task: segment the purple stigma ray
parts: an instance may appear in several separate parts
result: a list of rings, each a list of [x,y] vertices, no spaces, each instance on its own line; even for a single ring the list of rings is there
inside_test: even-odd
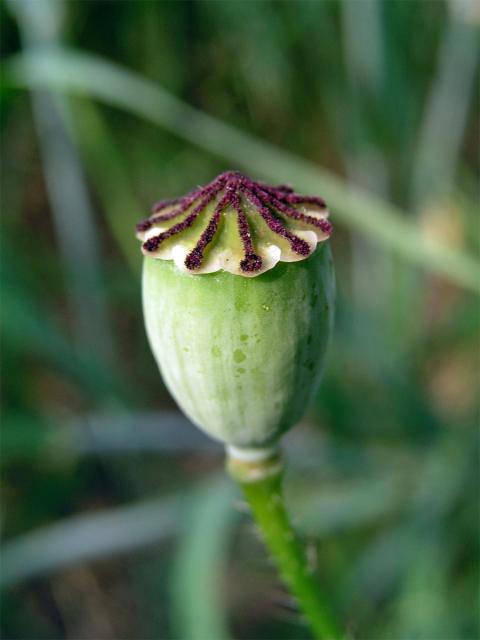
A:
[[[182,203],[187,200],[191,203],[201,194],[204,189],[201,187],[197,187],[186,194],[177,198],[169,199],[162,200],[154,204],[151,209],[151,213],[157,213],[167,207],[178,203]]]
[[[179,207],[167,214],[154,215],[141,221],[136,225],[137,231],[141,232],[146,231],[152,227],[157,222],[170,220],[183,214],[198,198],[202,193],[202,189],[196,189],[185,196],[175,199],[162,201],[156,204],[152,209],[154,212],[162,210],[173,204],[180,203]]]
[[[202,211],[220,190],[221,186],[216,186],[215,189],[208,187],[205,190],[203,199],[187,217],[186,219],[167,230],[151,238],[143,243],[144,250],[151,252],[155,251],[163,241],[183,231],[191,226]]]
[[[294,190],[290,186],[283,184],[273,186],[260,182],[255,182],[247,178],[245,183],[248,188],[256,190],[260,189],[284,204],[312,204],[317,206],[320,208],[326,208],[326,204],[323,199],[315,196],[305,196],[294,193]]]
[[[256,182],[250,181],[251,185],[249,186],[257,186],[266,191],[281,198],[287,198],[289,195],[294,193],[293,189],[289,186],[285,184],[281,184],[273,186],[266,184],[262,182]]]
[[[271,185],[255,181],[237,171],[225,171],[205,186],[196,188],[184,196],[160,201],[153,206],[151,215],[137,224],[137,231],[140,235],[152,228],[156,223],[172,221],[161,233],[159,228],[156,234],[143,242],[143,252],[154,253],[163,242],[189,229],[200,215],[206,214],[206,207],[214,200],[213,212],[207,224],[201,232],[195,245],[185,258],[184,265],[190,271],[199,270],[205,257],[205,250],[215,239],[220,232],[220,227],[223,215],[236,215],[237,231],[243,247],[243,257],[239,263],[240,270],[246,275],[261,271],[264,266],[264,259],[256,253],[254,244],[255,238],[250,226],[250,216],[259,216],[267,226],[269,230],[289,243],[292,251],[303,257],[307,257],[312,253],[313,235],[311,244],[289,229],[292,219],[321,230],[323,235],[317,234],[317,241],[326,239],[332,233],[333,227],[326,218],[314,216],[314,211],[305,213],[303,207],[315,209],[315,213],[326,208],[325,202],[319,197],[302,195],[294,192],[293,188],[285,184]],[[245,207],[247,202],[252,208],[247,211]],[[230,212],[223,211],[230,206]]]
[[[311,204],[316,205],[320,208],[326,208],[326,202],[321,198],[313,196],[304,196],[292,193],[293,194],[288,194],[285,198],[286,201],[291,204]]]
[[[280,220],[275,217],[268,208],[259,198],[255,192],[249,188],[242,187],[242,190],[250,201],[260,214],[265,221],[270,230],[289,241],[291,247],[294,252],[305,257],[306,257],[312,252],[307,242],[289,231]]]
[[[162,221],[167,221],[174,218],[179,216],[187,210],[191,203],[186,204],[182,203],[180,207],[171,212],[167,214],[161,214],[150,217],[144,220],[137,224],[137,231],[142,232],[146,231],[152,227],[156,223]]]
[[[156,213],[168,207],[169,206],[176,204],[182,200],[184,198],[173,198],[171,199],[166,199],[156,202],[151,208],[152,213]]]
[[[241,173],[237,171],[232,170],[223,173],[218,176],[217,177],[214,181],[215,182],[219,182],[224,183],[233,180],[243,179],[244,177]]]
[[[200,268],[202,262],[204,257],[203,252],[205,248],[213,239],[217,231],[220,220],[222,210],[230,203],[231,197],[231,192],[227,191],[223,196],[217,205],[213,214],[206,228],[192,251],[187,256],[185,260],[185,265],[188,269],[193,270]]]
[[[247,218],[240,203],[240,199],[237,192],[232,193],[231,202],[237,213],[237,219],[239,234],[243,244],[244,250],[244,258],[241,260],[240,265],[241,270],[245,272],[252,272],[260,270],[262,268],[263,262],[261,257],[255,253],[251,238],[250,230]]]
[[[282,202],[277,198],[257,187],[255,190],[256,195],[261,199],[263,198],[264,203],[278,210],[285,215],[290,218],[309,224],[318,228],[323,232],[329,235],[333,232],[333,226],[327,219],[319,219],[309,216]]]

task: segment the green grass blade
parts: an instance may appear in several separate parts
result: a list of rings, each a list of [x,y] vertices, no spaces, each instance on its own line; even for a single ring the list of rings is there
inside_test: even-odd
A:
[[[144,208],[132,189],[128,172],[122,161],[122,156],[117,148],[97,106],[87,99],[76,101],[71,107],[75,116],[75,125],[73,134],[85,160],[85,165],[101,202],[106,221],[110,230],[132,271],[138,275],[141,269],[141,254],[138,250],[138,245],[131,240],[137,221],[146,216]]]
[[[191,496],[189,512],[186,516],[185,524],[174,563],[174,575],[172,583],[172,617],[177,637],[188,640],[225,640],[229,638],[225,616],[225,604],[222,600],[223,591],[221,581],[232,530],[232,525],[237,514],[232,505],[235,494],[234,486],[222,476],[205,484]]]
[[[19,86],[55,89],[62,91],[86,94],[135,114],[176,134],[188,141],[227,159],[234,168],[239,165],[268,179],[291,182],[300,190],[323,194],[338,220],[413,263],[469,289],[480,293],[480,264],[477,258],[440,244],[432,238],[425,237],[417,226],[407,219],[405,213],[381,198],[360,189],[307,161],[243,132],[191,107],[141,76],[96,56],[67,50],[53,52],[39,52],[34,56],[23,54],[9,60],[5,65],[10,83]]]
[[[428,204],[428,199],[442,199],[451,191],[458,162],[470,106],[475,88],[475,81],[478,74],[478,56],[480,49],[477,27],[451,18],[445,29],[439,52],[438,68],[432,82],[415,153],[412,190],[414,202],[421,206]]]
[[[163,497],[98,512],[80,514],[63,521],[24,534],[4,544],[2,548],[2,570],[0,576],[0,586],[8,587],[29,579],[47,574],[78,563],[90,561],[132,551],[150,544],[156,544],[176,533],[180,516],[180,502],[178,497]]]

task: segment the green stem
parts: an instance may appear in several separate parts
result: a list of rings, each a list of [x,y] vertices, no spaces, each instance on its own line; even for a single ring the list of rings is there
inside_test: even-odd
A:
[[[282,466],[277,459],[270,459],[253,465],[240,462],[231,458],[228,461],[228,470],[241,487],[250,506],[255,520],[261,531],[265,542],[277,565],[280,574],[284,582],[298,602],[299,607],[307,620],[316,638],[320,640],[340,640],[342,636],[327,604],[327,600],[314,574],[311,572],[304,547],[295,533],[286,510],[282,490]]]

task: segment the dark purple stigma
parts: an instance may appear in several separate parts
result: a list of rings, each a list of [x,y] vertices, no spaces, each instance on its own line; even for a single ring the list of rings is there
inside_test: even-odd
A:
[[[305,240],[295,237],[290,241],[293,252],[294,251],[300,255],[307,256],[310,254],[311,250],[309,244]]]
[[[263,262],[261,257],[253,253],[247,254],[245,258],[241,260],[240,265],[241,270],[245,272],[254,272],[259,270],[262,268]]]
[[[153,205],[151,209],[152,213],[156,213],[164,209],[169,206],[176,204],[183,198],[175,198],[173,199],[165,199],[157,202]],[[189,193],[187,196],[184,197],[188,197]]]
[[[319,220],[319,226],[323,232],[329,235],[333,234],[333,226],[328,220],[324,219],[323,220]]]
[[[155,252],[164,241],[190,228],[199,217],[205,213],[207,206],[214,202],[213,214],[201,233],[196,244],[185,259],[185,266],[192,271],[200,268],[205,257],[205,252],[220,231],[222,216],[236,213],[238,234],[243,246],[243,256],[239,264],[241,270],[246,273],[253,273],[262,269],[263,263],[262,257],[255,250],[255,235],[252,236],[251,226],[255,215],[261,218],[269,230],[288,242],[292,251],[303,257],[310,255],[312,249],[308,242],[289,229],[293,220],[321,230],[328,237],[334,229],[325,216],[316,216],[308,208],[324,209],[326,205],[321,198],[313,196],[305,196],[295,193],[291,187],[285,184],[271,185],[261,182],[257,182],[237,171],[225,171],[206,186],[196,188],[183,197],[159,201],[152,208],[153,214],[136,225],[137,233],[144,233],[158,223],[162,222],[163,231],[145,241],[142,246],[147,253]],[[174,224],[163,224],[173,220]]]
[[[187,256],[185,260],[185,265],[188,269],[193,270],[198,269],[201,265],[203,257],[202,251],[198,248],[194,248]]]
[[[146,231],[152,226],[152,222],[148,218],[136,224],[136,229],[138,232],[142,232]]]
[[[161,241],[161,240],[158,235],[149,239],[143,243],[143,248],[147,251],[151,252],[155,251],[158,247]]]
[[[206,229],[203,232],[194,248],[190,253],[185,260],[185,266],[190,269],[196,269],[200,267],[203,257],[203,252],[205,248],[213,239],[217,231],[223,209],[230,204],[231,194],[228,190],[218,203]]]
[[[310,247],[306,242],[288,230],[282,222],[277,218],[273,214],[269,207],[264,204],[256,192],[257,188],[252,190],[245,188],[244,192],[246,196],[257,210],[260,214],[270,229],[275,233],[289,241],[292,250],[300,255],[307,256],[310,252]]]
[[[177,223],[167,230],[155,236],[143,243],[143,248],[149,252],[155,251],[163,241],[191,227],[195,221],[209,203],[217,194],[222,187],[209,185],[203,190],[201,195],[203,196],[200,202],[186,218],[182,222]]]
[[[285,196],[286,201],[292,204],[311,204],[316,205],[320,208],[326,208],[326,203],[322,198],[311,196],[301,196],[297,194],[292,193]]]

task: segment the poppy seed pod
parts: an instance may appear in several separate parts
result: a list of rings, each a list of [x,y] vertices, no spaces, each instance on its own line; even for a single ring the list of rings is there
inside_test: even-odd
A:
[[[252,460],[271,451],[280,435],[301,418],[318,386],[332,324],[334,293],[333,266],[327,240],[332,230],[325,204],[320,198],[300,196],[287,186],[272,186],[256,182],[236,172],[226,172],[206,186],[196,189],[182,198],[156,203],[151,216],[136,225],[145,258],[143,274],[143,307],[148,338],[167,387],[188,417],[211,436],[225,443],[234,455]]]

